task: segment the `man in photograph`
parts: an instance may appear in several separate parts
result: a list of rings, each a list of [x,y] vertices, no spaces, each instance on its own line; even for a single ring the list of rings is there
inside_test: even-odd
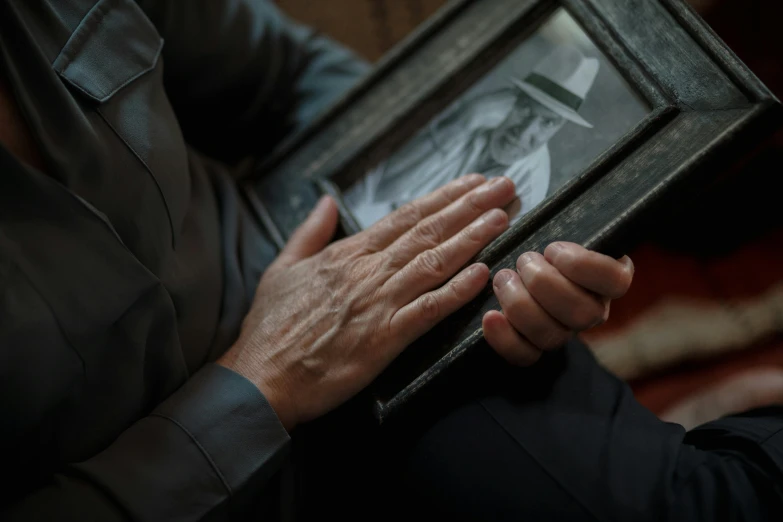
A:
[[[403,204],[427,193],[466,173],[479,172],[489,177],[506,176],[515,182],[518,199],[509,210],[516,219],[538,205],[547,195],[550,179],[550,156],[547,143],[568,121],[587,128],[593,126],[577,113],[598,74],[599,64],[598,59],[585,57],[579,50],[569,45],[560,45],[538,64],[524,80],[512,79],[513,87],[481,95],[458,104],[440,118],[430,124],[415,138],[346,192],[346,201],[362,227],[367,227]]]

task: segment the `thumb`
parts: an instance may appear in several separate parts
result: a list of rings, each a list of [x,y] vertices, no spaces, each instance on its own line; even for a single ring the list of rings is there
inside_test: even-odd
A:
[[[323,196],[308,217],[295,231],[279,255],[277,262],[284,266],[289,266],[299,261],[309,257],[323,250],[329,243],[335,233],[338,221],[338,213],[335,201],[329,196]]]

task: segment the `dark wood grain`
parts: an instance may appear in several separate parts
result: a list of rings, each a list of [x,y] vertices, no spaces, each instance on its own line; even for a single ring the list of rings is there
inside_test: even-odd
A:
[[[570,14],[593,39],[595,44],[610,60],[630,84],[634,86],[647,101],[654,107],[659,107],[668,104],[668,98],[649,71],[641,66],[637,61],[637,57],[617,38],[614,29],[599,16],[597,16],[595,8],[583,0],[564,0],[563,4]]]
[[[689,34],[727,75],[734,81],[734,85],[751,101],[761,101],[769,96],[769,90],[759,80],[756,76],[717,35],[710,26],[700,23],[700,17],[688,4],[675,0],[662,0],[661,3],[671,12],[673,17],[680,22],[682,26]]]
[[[750,102],[737,86],[731,82],[721,68],[691,36],[686,28],[676,22],[672,15],[661,2],[646,0],[587,0],[613,30],[616,35],[643,64],[647,70],[657,72],[656,76],[674,101],[693,110],[707,110],[725,107],[747,106]]]

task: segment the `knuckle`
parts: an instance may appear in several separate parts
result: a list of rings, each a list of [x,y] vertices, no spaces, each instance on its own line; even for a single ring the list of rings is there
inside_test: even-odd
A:
[[[385,251],[376,254],[377,265],[383,272],[391,274],[396,273],[408,263],[408,259],[398,253],[393,253]]]
[[[528,291],[533,294],[546,292],[551,287],[549,274],[545,273],[533,260],[524,266],[522,270],[523,274],[523,280]]]
[[[418,307],[421,318],[427,322],[436,321],[440,316],[440,304],[436,296],[432,294],[426,294],[420,297]]]
[[[558,329],[554,329],[547,332],[543,338],[540,348],[544,350],[554,350],[564,345],[570,337],[570,332],[564,331]]]
[[[532,300],[528,295],[515,295],[514,297],[502,303],[503,310],[514,323],[518,323],[530,314],[531,310]]]
[[[406,229],[411,229],[420,221],[421,217],[418,206],[415,203],[411,202],[403,205],[396,211],[395,220],[400,226]]]
[[[567,251],[557,254],[552,264],[558,271],[569,276],[578,277],[583,270],[580,270],[581,267],[578,261],[570,251]]]
[[[446,185],[442,193],[444,199],[450,204],[459,199],[462,193],[461,188],[464,184],[471,180],[466,180],[459,183]]]
[[[331,267],[326,265],[327,264],[319,263],[312,267],[309,271],[309,276],[312,280],[317,281],[321,284],[325,284],[333,278],[334,274]]]
[[[417,235],[425,244],[433,246],[441,243],[443,239],[443,230],[444,228],[441,216],[434,215],[418,224],[415,229]]]
[[[455,300],[460,302],[464,301],[467,296],[467,291],[465,283],[459,278],[457,278],[452,280],[448,283],[447,288],[449,293]]]
[[[442,196],[443,200],[448,204],[454,203],[459,196],[458,187],[448,186],[443,189]]]
[[[332,248],[337,251],[332,253],[332,255],[337,255],[341,257],[350,256],[355,258],[373,254],[377,252],[376,244],[378,238],[372,234],[357,234],[340,240],[330,245],[327,249]]]
[[[577,330],[586,330],[596,325],[601,323],[605,312],[603,308],[595,305],[586,305],[582,306],[579,306],[574,309],[571,319],[571,326]]]
[[[484,240],[484,232],[481,226],[475,224],[471,224],[471,225],[463,229],[460,233],[460,237],[462,241],[468,243],[478,245],[482,244]]]
[[[441,277],[446,275],[446,268],[445,261],[442,254],[437,249],[429,249],[418,255],[418,265],[424,274],[436,277]]]
[[[322,262],[330,262],[339,257],[337,252],[338,248],[334,245],[330,245],[323,249],[319,254],[319,256]]]
[[[475,192],[470,192],[464,199],[464,203],[468,210],[473,214],[481,214],[483,211],[483,207],[480,202],[479,197]]]

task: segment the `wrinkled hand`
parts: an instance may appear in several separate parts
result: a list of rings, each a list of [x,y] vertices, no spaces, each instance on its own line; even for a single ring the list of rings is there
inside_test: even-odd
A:
[[[610,301],[623,296],[629,288],[633,277],[633,264],[627,255],[619,260],[588,250],[574,243],[558,242],[548,245],[543,255],[533,252],[522,254],[517,260],[516,271],[505,269],[498,272],[493,279],[493,290],[501,305],[503,312],[492,310],[483,316],[484,337],[493,348],[509,362],[520,365],[528,365],[536,362],[543,352],[563,345],[576,332],[588,329],[605,321],[609,317]]]
[[[472,257],[508,227],[508,217],[502,209],[515,198],[513,183],[504,177],[487,181],[481,176],[471,174],[397,210],[365,231],[328,245],[339,219],[335,201],[325,197],[295,234],[260,281],[253,304],[235,345],[217,362],[245,376],[261,390],[287,429],[328,412],[363,389],[408,345],[448,315],[472,300],[489,282],[489,269],[483,264],[473,264],[455,275]],[[503,349],[514,349],[509,343]]]

